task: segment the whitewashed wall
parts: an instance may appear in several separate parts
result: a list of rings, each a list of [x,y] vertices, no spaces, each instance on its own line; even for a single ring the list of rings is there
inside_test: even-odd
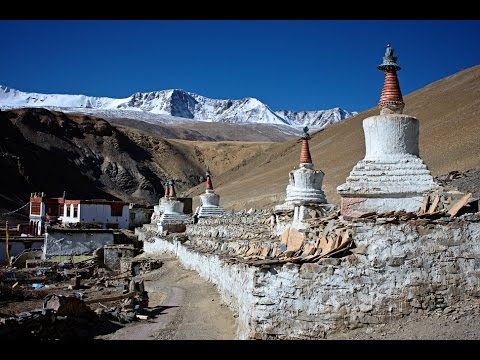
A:
[[[79,222],[105,224],[118,224],[118,227],[122,229],[127,229],[129,226],[129,218],[130,218],[128,205],[124,205],[122,209],[122,216],[111,216],[111,209],[110,205],[90,204],[85,204],[79,203],[78,217],[73,217],[73,204],[71,204],[70,213],[69,217],[66,216],[66,210],[64,209],[63,223],[77,223]]]
[[[480,297],[480,219],[474,218],[471,222],[460,219],[444,224],[418,224],[414,222],[389,224],[356,223],[353,229],[353,239],[358,248],[365,248],[365,255],[354,254],[341,258],[327,258],[312,264],[289,264],[272,266],[264,269],[225,261],[216,254],[200,253],[178,241],[156,236],[144,242],[144,252],[149,253],[169,251],[175,254],[186,268],[195,270],[203,277],[215,284],[224,301],[238,316],[239,325],[237,337],[241,339],[319,339],[330,333],[372,324],[378,324],[416,312],[426,312],[438,306],[451,305],[465,297]]]
[[[97,231],[99,230],[69,230],[71,231],[50,229],[45,235],[45,239],[43,251],[43,257],[46,258],[53,256],[74,255],[79,255],[91,253],[97,248],[112,244],[114,239],[113,231],[109,230]]]

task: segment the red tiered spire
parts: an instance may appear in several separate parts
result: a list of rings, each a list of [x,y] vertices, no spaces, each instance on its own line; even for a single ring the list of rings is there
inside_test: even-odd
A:
[[[207,174],[206,187],[207,190],[213,190],[213,187],[210,174]]]
[[[379,107],[383,108],[389,105],[400,106],[404,105],[402,95],[397,77],[396,70],[392,69],[393,70],[385,70],[385,78],[383,87],[379,103]]]
[[[300,164],[312,164],[312,161],[310,153],[308,140],[310,139],[310,138],[309,132],[308,134],[309,129],[307,126],[303,128],[304,134],[302,137],[302,142],[300,154]]]
[[[169,197],[169,187],[167,182],[165,182],[164,184],[163,182],[164,192],[164,197],[167,198]]]
[[[312,161],[310,153],[308,139],[303,137],[302,142],[300,154],[300,163],[312,163]]]
[[[176,198],[176,193],[174,185],[174,181],[172,179],[169,183],[169,198]]]
[[[170,192],[169,197],[172,198],[176,198],[176,193],[173,183],[170,188]]]
[[[388,44],[382,64],[377,67],[380,70],[384,71],[385,77],[384,83],[378,106],[382,109],[381,113],[385,112],[402,113],[404,105],[403,99],[397,75],[397,71],[401,69],[396,62],[398,57],[393,55],[393,50],[390,44]]]

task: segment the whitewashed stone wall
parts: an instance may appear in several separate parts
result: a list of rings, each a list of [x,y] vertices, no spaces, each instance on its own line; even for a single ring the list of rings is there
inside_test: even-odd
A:
[[[358,251],[366,254],[352,254],[343,258],[326,258],[317,263],[299,265],[294,263],[263,268],[256,268],[241,264],[229,264],[216,255],[202,254],[177,241],[156,237],[154,242],[144,242],[144,252],[173,252],[187,268],[196,270],[203,277],[217,285],[222,298],[239,316],[238,338],[279,339],[313,339],[325,337],[329,333],[371,324],[383,323],[416,311],[426,311],[451,304],[466,297],[480,296],[480,218],[478,213],[468,220],[464,217],[445,223],[421,223],[412,221],[395,224],[353,223],[353,238]]]
[[[49,229],[45,235],[45,239],[43,249],[43,259],[53,256],[76,255],[88,254],[92,252],[96,249],[104,246],[113,244],[114,240],[114,235],[112,230],[96,230],[91,229],[87,230],[78,230],[74,229],[64,230]]]
[[[208,218],[201,218],[197,224],[188,226],[185,234],[190,237],[196,236],[218,238],[238,238],[253,239],[271,232],[270,222],[264,223],[263,224],[265,216],[267,216],[265,212],[259,212],[259,214],[249,215],[245,214],[226,217]]]

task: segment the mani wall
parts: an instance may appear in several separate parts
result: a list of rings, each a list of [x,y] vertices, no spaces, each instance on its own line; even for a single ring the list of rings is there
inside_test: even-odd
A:
[[[217,286],[223,300],[238,316],[238,339],[318,339],[338,331],[387,322],[414,312],[429,311],[472,296],[480,296],[480,213],[463,215],[456,218],[427,219],[412,218],[408,220],[391,217],[383,217],[346,222],[337,218],[324,222],[319,221],[303,231],[303,244],[297,254],[329,227],[332,233],[335,229],[348,229],[353,246],[340,257],[322,257],[315,262],[283,262],[267,259],[274,254],[277,259],[289,251],[290,243],[284,244],[278,236],[274,236],[266,213],[236,215],[226,218],[204,219],[195,225],[187,225],[186,233],[169,235],[138,231],[146,253],[173,252],[187,268],[192,269]],[[252,254],[255,244],[268,248],[267,256],[255,266],[248,262],[249,256],[234,256],[242,249],[244,255]],[[260,234],[255,237],[252,230],[256,226]]]

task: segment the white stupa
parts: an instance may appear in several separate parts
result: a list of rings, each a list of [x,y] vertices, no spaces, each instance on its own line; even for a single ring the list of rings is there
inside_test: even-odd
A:
[[[174,180],[169,180],[167,184],[168,188],[167,187],[166,199],[163,203],[163,211],[157,223],[159,231],[163,231],[165,225],[176,224],[185,224],[191,222],[190,216],[183,213],[184,203],[178,200],[177,201],[176,193],[174,185]]]
[[[206,190],[204,194],[200,195],[200,205],[196,212],[198,218],[202,218],[220,216],[224,215],[225,211],[223,207],[219,206],[220,196],[214,192],[214,191],[211,179],[211,174],[207,169],[206,178],[207,176],[206,185]]]
[[[162,183],[162,184],[164,188],[164,196],[159,199],[159,203],[158,205],[154,205],[154,210],[151,217],[151,223],[154,224],[158,223],[159,220],[164,211],[164,205],[165,203],[168,199],[169,190],[167,182]]]
[[[418,138],[419,134],[419,121],[414,117],[402,114],[404,105],[396,72],[401,69],[396,63],[397,57],[393,56],[393,49],[388,45],[382,64],[377,67],[385,73],[385,80],[379,104],[381,111],[379,115],[366,118],[363,122],[366,152],[364,158],[355,165],[345,183],[336,188],[341,197],[341,215],[356,216],[369,212],[381,212],[401,210],[415,212],[420,208],[424,193],[437,188],[429,171],[419,156]]]
[[[300,154],[300,161],[299,168],[289,172],[289,183],[286,188],[286,194],[285,203],[275,206],[274,212],[278,212],[294,210],[294,223],[301,222],[304,218],[308,207],[317,207],[324,206],[330,210],[331,205],[327,203],[326,197],[322,189],[322,185],[324,174],[321,170],[314,170],[309,148],[308,140],[310,139],[307,126],[304,129],[305,134],[302,138],[302,142]]]

